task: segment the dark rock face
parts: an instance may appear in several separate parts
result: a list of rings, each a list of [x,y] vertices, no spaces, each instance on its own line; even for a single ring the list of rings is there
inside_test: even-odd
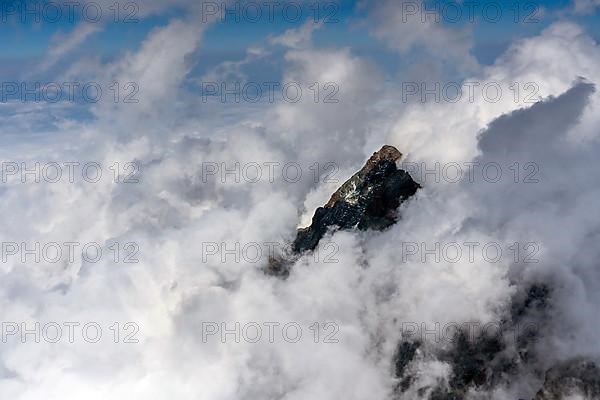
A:
[[[423,342],[402,340],[398,345],[392,359],[393,374],[397,381],[394,391],[395,398],[404,398],[407,392],[418,380],[410,366],[418,356],[436,359],[447,363],[451,368],[451,373],[447,380],[439,381],[435,386],[415,387],[418,398],[432,400],[464,400],[470,390],[487,391],[499,386],[506,386],[523,374],[534,377],[537,382],[545,381],[533,400],[557,400],[566,398],[571,395],[579,395],[586,399],[600,399],[600,369],[593,361],[579,359],[562,363],[546,371],[540,367],[536,346],[540,330],[550,318],[552,309],[552,287],[544,283],[536,283],[531,285],[517,284],[519,289],[508,308],[498,331],[479,335],[474,337],[462,331],[456,332],[450,347],[430,353]],[[291,248],[287,249],[285,254],[270,259],[266,270],[268,274],[284,278],[288,276],[290,266],[306,251],[314,250],[323,236],[332,229],[384,230],[399,220],[398,207],[421,188],[406,171],[397,168],[396,163],[403,155],[392,146],[384,146],[381,150],[373,154],[364,167],[338,189],[325,206],[317,209],[309,227],[299,230]],[[508,342],[506,336],[515,334]]]
[[[563,399],[569,396],[578,395],[586,399],[600,399],[600,369],[594,362],[583,360],[572,360],[556,366],[550,369],[546,374],[544,386],[536,395],[535,400],[558,400]]]
[[[530,286],[528,290],[519,292],[513,299],[511,307],[511,317],[514,325],[518,325],[518,331],[519,335],[516,338],[516,349],[520,363],[531,363],[535,362],[535,353],[533,348],[546,321],[550,318],[551,306],[551,292],[550,288],[547,284],[537,283]]]
[[[513,319],[517,320],[523,317],[532,310],[537,313],[541,312],[549,307],[550,290],[548,286],[544,284],[533,284],[529,288],[526,293],[518,293],[512,303],[511,314]]]
[[[448,389],[439,388],[432,394],[431,399],[464,399],[467,391],[471,388],[484,389],[488,390],[498,385],[507,384],[521,373],[521,368],[535,361],[531,348],[537,337],[538,331],[532,331],[532,325],[526,325],[527,329],[515,329],[532,316],[537,317],[543,316],[549,306],[551,291],[547,285],[536,283],[519,291],[512,300],[509,318],[502,323],[499,330],[490,334],[484,334],[477,337],[471,337],[464,332],[459,332],[454,340],[454,346],[448,351],[438,355],[439,359],[448,363],[452,366],[452,375],[448,385]],[[504,341],[504,336],[507,332],[515,339],[515,343],[508,348]]]
[[[520,290],[512,300],[509,316],[497,332],[471,337],[465,332],[457,332],[449,349],[435,354],[435,358],[450,364],[452,373],[449,380],[433,388],[427,387],[419,388],[420,398],[431,400],[462,400],[467,398],[467,392],[471,389],[487,391],[499,386],[505,386],[522,374],[527,371],[539,379],[545,378],[543,386],[536,394],[534,400],[561,400],[575,396],[588,400],[600,400],[600,368],[593,361],[585,359],[570,360],[557,365],[544,372],[538,368],[538,360],[533,348],[538,337],[537,329],[543,325],[528,325],[526,329],[515,331],[514,327],[524,322],[528,323],[545,318],[551,307],[552,291],[547,284],[537,283]],[[394,356],[395,375],[400,381],[394,391],[399,395],[406,391],[414,381],[407,371],[407,367],[414,358],[420,343],[400,342]],[[509,346],[503,339],[507,333],[518,333]],[[432,389],[427,398],[427,389]]]
[[[509,367],[503,364],[499,354],[505,349],[499,334],[485,335],[474,338],[469,338],[467,333],[459,331],[453,339],[453,346],[448,350],[435,354],[435,358],[449,364],[452,368],[452,374],[449,381],[443,383],[437,387],[419,387],[420,398],[427,398],[431,400],[460,400],[465,398],[467,391],[471,388],[491,388],[496,384],[497,376]],[[414,359],[416,351],[420,347],[420,343],[401,342],[398,347],[394,357],[395,377],[401,380],[395,388],[397,394],[405,392],[414,381],[414,377],[406,373],[407,366]],[[432,389],[429,396],[425,397],[428,389]]]
[[[506,385],[523,373],[523,368],[527,368],[536,361],[532,348],[539,332],[533,330],[537,325],[528,323],[529,317],[543,318],[551,304],[551,289],[545,284],[536,283],[522,288],[513,298],[506,318],[497,328],[474,335],[462,330],[455,333],[450,348],[429,355],[448,364],[451,368],[451,374],[448,381],[440,382],[440,386],[417,388],[422,397],[431,400],[463,400],[470,389],[483,390],[490,390],[499,385]],[[399,396],[407,390],[415,381],[407,367],[415,357],[417,349],[421,347],[421,343],[401,341],[392,360],[395,367],[394,375],[399,381],[394,391]],[[510,345],[505,342],[505,335],[511,335]],[[520,325],[527,321],[526,329],[520,329]],[[538,377],[542,378],[543,370]],[[547,400],[544,398],[535,400]]]
[[[413,360],[420,346],[420,342],[411,342],[405,341],[398,344],[396,351],[393,358],[394,368],[394,373],[395,377],[401,379],[401,381],[395,389],[396,392],[400,391],[403,392],[407,390],[411,384],[413,379],[410,375],[405,375],[406,369],[411,361]]]
[[[453,375],[449,385],[454,391],[460,393],[464,392],[471,386],[479,387],[490,384],[490,379],[493,373],[492,366],[492,361],[504,348],[500,338],[496,336],[481,336],[470,340],[466,334],[462,333],[457,336],[456,345],[449,353],[445,355],[447,359],[453,367]]]
[[[319,207],[314,214],[310,227],[300,230],[292,246],[294,252],[299,253],[316,248],[320,240],[330,228],[369,230],[367,229],[383,230],[396,222],[398,218],[397,209],[402,202],[414,195],[420,187],[406,171],[397,168],[396,161],[400,159],[402,155],[397,149],[391,146],[383,146],[381,150],[373,154],[364,167],[338,189],[324,207]]]
[[[407,172],[397,168],[396,163],[403,155],[393,146],[385,145],[377,152],[372,155],[363,168],[342,185],[332,196],[326,205],[317,209],[309,227],[299,230],[291,248],[286,254],[273,257],[269,259],[269,263],[265,270],[268,275],[286,278],[289,274],[289,267],[303,252],[315,249],[321,239],[329,229],[337,229],[382,230],[394,224],[399,218],[397,210],[401,203],[415,194],[421,186],[413,180]]]

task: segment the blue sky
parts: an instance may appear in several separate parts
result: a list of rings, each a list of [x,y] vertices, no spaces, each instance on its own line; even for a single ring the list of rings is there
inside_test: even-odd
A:
[[[447,10],[441,20],[449,25],[473,25],[476,33],[475,55],[482,61],[488,63],[516,37],[535,35],[571,6],[569,0],[521,2],[481,0],[473,9],[477,22],[471,23],[467,18],[468,7],[459,6],[464,14],[457,23],[450,22],[452,9],[448,5],[457,5],[451,0],[428,2],[425,8]],[[24,4],[30,9],[37,4],[53,3],[46,1],[1,1],[0,35],[3,39],[1,59],[5,70],[28,64],[44,56],[54,34],[67,33],[83,20],[82,13],[75,12],[73,21],[65,15],[56,23],[49,22],[50,10],[45,21],[36,22],[35,17],[16,12],[11,8]],[[218,23],[210,28],[203,41],[203,51],[212,56],[211,61],[217,62],[242,55],[246,48],[259,43],[267,37],[298,26],[315,16],[315,6],[312,2],[302,6],[302,17],[296,22],[282,17],[283,12],[275,12],[275,22],[262,18],[257,22],[250,22],[243,15],[238,22],[230,15],[226,17],[226,21]],[[366,13],[353,1],[331,2],[321,1],[320,16],[332,15],[337,23],[330,23],[317,33],[318,42],[324,45],[349,45],[360,51],[370,52],[375,55],[385,56],[384,46],[371,38],[362,25]],[[176,10],[161,10],[160,14],[140,18],[134,23],[115,22],[113,12],[105,7],[104,16],[108,21],[103,31],[89,38],[87,48],[95,54],[104,57],[112,57],[125,50],[135,49],[153,27],[166,24],[170,18],[182,15]],[[569,17],[585,25],[593,36],[600,37],[600,17],[597,12],[590,15]],[[497,23],[488,22],[481,15],[490,2],[501,6],[503,14]],[[528,15],[534,15],[539,22],[529,23],[514,23],[517,2],[519,5],[520,18],[524,19]],[[124,18],[124,10],[119,18]]]
[[[23,14],[23,8],[31,10],[37,6],[50,11],[58,2],[4,1],[0,4],[0,34],[3,39],[2,44],[0,79],[4,81],[20,81],[53,82],[76,61],[92,59],[105,63],[121,58],[126,52],[137,50],[143,41],[153,29],[167,25],[174,18],[185,18],[189,11],[167,6],[159,7],[157,12],[145,12],[136,9],[133,2],[118,3],[120,11],[118,18],[109,2],[99,4],[104,18],[98,22],[90,22],[90,11],[85,18],[82,10],[76,8],[73,18],[67,17],[67,8],[61,5],[62,18],[53,23],[51,11]],[[282,10],[275,9],[273,20],[266,17],[267,10],[260,1],[262,16],[257,22],[250,21],[252,9],[239,16],[239,20],[231,13],[225,15],[225,21],[218,21],[207,29],[202,38],[200,48],[193,57],[190,80],[198,79],[222,63],[243,60],[249,48],[268,48],[269,56],[250,61],[240,67],[249,80],[278,79],[284,68],[283,49],[269,45],[269,39],[282,34],[287,30],[298,28],[310,20],[318,17],[326,22],[313,35],[315,48],[332,48],[349,47],[354,54],[369,59],[392,80],[419,64],[419,69],[428,70],[428,58],[418,46],[400,54],[392,49],[393,45],[376,37],[372,32],[376,25],[369,17],[370,7],[375,3],[351,1],[320,1],[319,5],[315,2],[301,2],[301,18],[286,18]],[[445,0],[419,5],[419,13],[436,9],[441,16],[440,25],[457,30],[471,30],[474,43],[470,51],[480,65],[490,65],[516,40],[537,35],[545,28],[559,19],[577,21],[593,38],[600,38],[600,16],[598,12],[573,13],[573,2],[566,0],[530,2],[493,1],[489,0],[461,3]],[[53,48],[58,46],[78,29],[86,24],[93,25],[96,31],[88,35],[82,43],[70,49],[47,68],[40,68]],[[442,74],[460,81],[466,72],[455,70],[453,65],[442,64],[430,67]],[[495,21],[494,12],[498,6],[503,14]],[[235,2],[243,11],[248,2]],[[123,23],[127,13],[134,17],[128,23]],[[456,17],[455,10],[460,10],[462,16]],[[475,21],[468,19],[471,12]],[[413,12],[407,8],[407,16]],[[41,21],[35,21],[40,14]]]

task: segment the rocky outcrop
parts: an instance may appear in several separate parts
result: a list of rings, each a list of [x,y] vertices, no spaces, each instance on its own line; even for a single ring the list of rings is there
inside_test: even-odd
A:
[[[342,185],[332,196],[326,205],[317,209],[314,215],[310,226],[299,231],[292,247],[294,252],[301,252],[315,249],[321,239],[329,229],[336,229],[383,230],[396,222],[398,218],[398,208],[401,203],[415,194],[420,187],[407,172],[398,168],[396,164],[402,155],[395,147],[386,145],[372,155],[363,168]]]
[[[473,391],[485,393],[499,386],[507,386],[525,373],[537,382],[545,382],[532,400],[556,400],[575,395],[585,399],[600,399],[600,370],[595,363],[589,360],[574,360],[560,364],[546,371],[539,367],[540,363],[535,349],[540,330],[550,318],[552,290],[546,283],[518,284],[519,289],[513,298],[498,331],[488,334],[474,337],[462,331],[457,332],[450,346],[429,352],[421,341],[400,341],[392,358],[393,374],[396,379],[394,393],[396,398],[406,398],[409,388],[419,399],[438,400],[463,400]],[[289,275],[289,267],[305,252],[315,249],[324,235],[333,230],[383,230],[400,220],[399,206],[417,192],[421,187],[407,172],[397,167],[397,162],[403,155],[393,146],[384,146],[372,155],[363,168],[341,186],[324,206],[317,209],[309,227],[299,230],[291,246],[285,254],[270,260],[266,273],[283,277]],[[436,385],[418,386],[418,373],[411,367],[418,355],[441,361],[450,366],[450,375]],[[515,334],[511,340],[506,341],[506,336]]]
[[[401,379],[395,389],[396,392],[402,392],[406,391],[413,381],[413,377],[406,373],[406,369],[415,356],[421,344],[419,341],[412,342],[406,341],[401,341],[398,345],[393,358],[394,370],[394,374],[396,378]]]
[[[421,398],[431,400],[461,400],[466,398],[469,391],[489,391],[498,386],[506,386],[527,370],[533,369],[530,364],[537,364],[533,348],[539,333],[534,328],[542,325],[532,323],[531,318],[537,320],[544,317],[550,306],[551,291],[546,284],[536,283],[519,290],[512,299],[508,314],[498,327],[475,336],[467,331],[458,331],[453,338],[449,347],[429,354],[429,356],[450,365],[451,371],[448,381],[440,382],[439,387],[417,387],[418,392],[423,393]],[[393,358],[395,377],[399,380],[395,390],[399,399],[416,380],[408,371],[407,367],[414,359],[415,349],[422,345],[418,342],[401,342]],[[506,343],[504,338],[508,335],[513,339]],[[543,371],[538,371],[540,380]]]
[[[585,399],[600,399],[600,369],[594,362],[583,360],[573,360],[565,362],[550,369],[546,374],[543,388],[536,395],[535,400],[559,400],[575,396]]]
[[[415,194],[420,187],[407,172],[397,167],[396,163],[403,155],[393,146],[386,145],[373,154],[361,170],[356,173],[337,190],[326,204],[316,210],[310,226],[299,230],[295,239],[286,254],[271,258],[265,272],[270,275],[277,276],[284,278],[288,276],[290,266],[303,252],[315,249],[321,239],[328,231],[337,229],[382,230],[392,225],[399,219],[398,208],[400,204]]]

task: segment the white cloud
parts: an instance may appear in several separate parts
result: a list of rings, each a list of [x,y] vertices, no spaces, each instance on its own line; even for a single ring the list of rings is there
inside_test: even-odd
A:
[[[51,46],[40,68],[42,72],[47,70],[52,67],[58,62],[67,54],[83,43],[91,35],[99,31],[103,28],[100,24],[86,23],[81,23],[76,26],[70,34],[55,34],[51,40]]]
[[[288,29],[282,35],[271,37],[270,42],[273,44],[280,45],[296,49],[305,48],[311,46],[312,42],[312,33],[323,26],[323,22],[316,22],[312,19],[309,19],[300,29]]]
[[[499,319],[514,290],[508,276],[516,270],[531,280],[547,274],[565,284],[558,289],[559,309],[571,329],[548,339],[553,346],[548,358],[578,353],[598,356],[596,306],[598,302],[595,236],[600,221],[597,209],[597,94],[581,81],[571,90],[580,75],[596,83],[600,53],[597,44],[576,25],[562,23],[551,26],[540,35],[517,42],[496,64],[478,71],[471,81],[500,83],[506,93],[513,82],[535,82],[545,103],[532,106],[507,95],[494,104],[478,96],[451,104],[402,104],[401,93],[384,91],[384,81],[377,67],[348,48],[315,48],[310,41],[310,24],[272,40],[286,45],[284,82],[297,82],[307,93],[298,103],[279,102],[257,112],[249,107],[232,122],[189,118],[190,96],[183,88],[205,28],[188,19],[172,21],[150,33],[139,49],[108,65],[98,64],[98,79],[138,82],[140,104],[100,106],[94,109],[96,121],[65,125],[62,134],[71,140],[23,143],[4,156],[32,160],[48,159],[101,161],[109,178],[98,184],[71,183],[24,185],[14,181],[2,187],[2,241],[97,241],[109,253],[108,239],[139,243],[139,264],[114,264],[109,258],[93,265],[78,258],[74,264],[27,264],[14,259],[1,266],[0,304],[6,321],[97,321],[107,334],[102,343],[8,343],[0,348],[0,393],[19,399],[133,399],[149,398],[208,399],[305,398],[334,399],[390,398],[393,382],[390,362],[403,322],[493,321]],[[384,233],[339,232],[328,238],[338,246],[335,264],[307,256],[297,262],[288,281],[265,277],[255,263],[203,259],[201,242],[284,242],[292,237],[304,205],[310,208],[331,191],[332,183],[316,184],[308,167],[334,160],[340,168],[339,178],[350,175],[382,141],[395,145],[412,161],[443,162],[533,160],[541,165],[540,185],[430,184],[403,208],[403,220]],[[533,240],[540,242],[543,264],[527,268],[510,262],[404,262],[398,247],[402,242],[474,241],[504,243]],[[306,335],[297,343],[202,342],[202,322],[300,322]],[[203,182],[199,177],[203,162],[239,163],[299,161],[307,174],[299,184],[290,184],[279,176],[272,182]],[[442,30],[430,37],[411,36],[397,47],[403,51],[421,43],[432,51],[453,43],[464,34]],[[141,164],[140,184],[115,185],[106,166],[136,160]],[[115,321],[139,323],[141,344],[114,345],[109,328]],[[420,384],[432,384],[449,375],[449,366],[432,358],[418,362]],[[309,325],[337,322],[339,343],[315,344]],[[336,83],[338,103],[315,102],[308,86]],[[396,38],[391,14],[379,34],[388,41]],[[467,56],[469,46],[461,44],[443,57]]]
[[[404,55],[413,50],[424,51],[432,55],[435,61],[449,61],[458,67],[467,71],[478,70],[479,64],[471,53],[473,45],[472,26],[460,27],[447,26],[439,16],[438,21],[430,15],[426,16],[423,12],[410,13],[405,7],[405,3],[420,9],[421,3],[402,1],[384,1],[376,2],[370,5],[370,18],[375,36],[387,42],[389,46]]]
[[[594,12],[596,8],[600,6],[600,1],[596,0],[573,0],[574,13],[579,14],[589,14]]]

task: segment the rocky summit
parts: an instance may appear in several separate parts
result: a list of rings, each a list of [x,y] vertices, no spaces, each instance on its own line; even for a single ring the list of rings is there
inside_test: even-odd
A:
[[[386,145],[372,155],[363,168],[342,185],[332,196],[326,205],[317,209],[309,227],[299,230],[292,246],[294,252],[299,253],[316,248],[320,240],[329,229],[336,229],[383,230],[398,221],[398,208],[401,203],[415,194],[420,187],[407,172],[397,167],[396,163],[403,155],[393,146]]]
[[[592,360],[579,359],[569,360],[545,370],[540,369],[536,345],[539,336],[536,329],[515,329],[518,325],[542,327],[550,315],[552,290],[549,285],[541,282],[530,285],[523,282],[513,282],[518,289],[509,303],[506,317],[499,331],[491,335],[473,337],[460,330],[449,347],[431,352],[421,341],[400,341],[392,358],[394,385],[394,398],[401,399],[408,397],[409,389],[416,385],[416,398],[427,400],[464,400],[477,391],[489,392],[499,387],[507,387],[509,383],[524,374],[535,377],[541,383],[534,400],[560,400],[575,395],[585,399],[600,399],[600,370]],[[417,192],[422,187],[406,172],[396,166],[402,155],[395,147],[386,145],[372,155],[362,169],[355,174],[338,189],[324,206],[317,209],[309,227],[299,230],[293,243],[287,254],[271,259],[266,273],[284,278],[289,275],[291,265],[306,251],[314,250],[323,236],[330,230],[384,230],[400,220],[399,206]],[[417,379],[418,371],[411,367],[418,354],[427,358],[439,360],[450,367],[450,373],[447,380],[442,380],[433,385],[420,386]],[[507,332],[519,332],[512,340],[506,343]]]

